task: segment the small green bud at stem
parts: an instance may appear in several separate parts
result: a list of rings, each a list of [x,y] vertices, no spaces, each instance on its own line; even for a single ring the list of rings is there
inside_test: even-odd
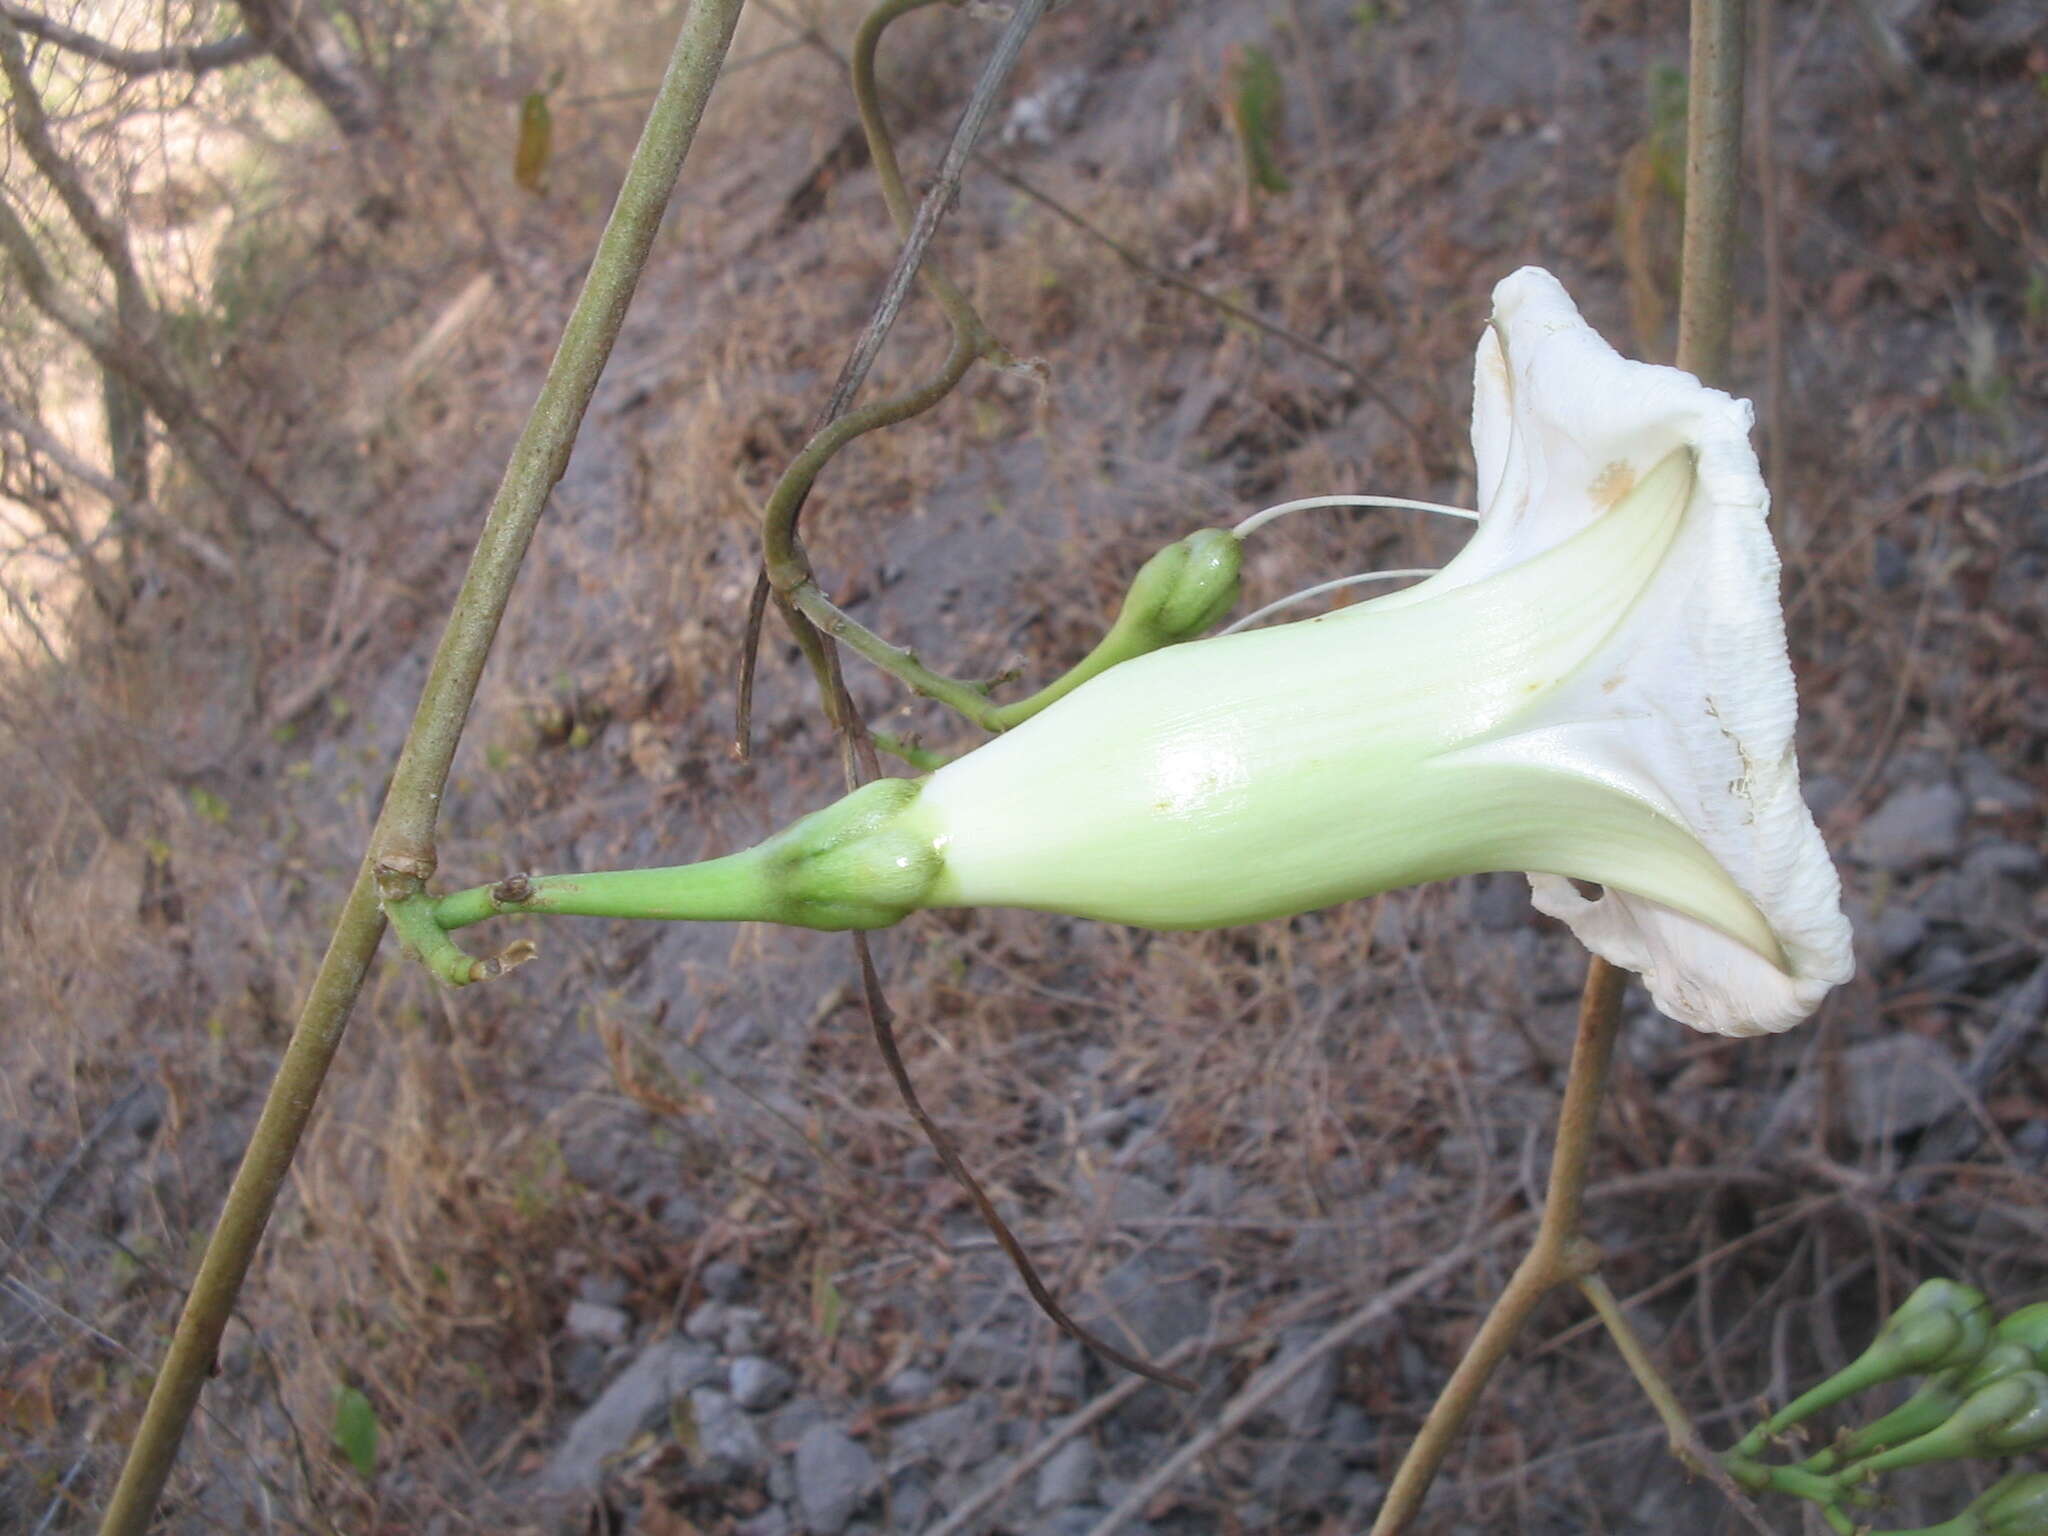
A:
[[[1201,636],[1229,611],[1238,598],[1242,543],[1232,531],[1214,528],[1197,531],[1153,555],[1135,576],[1113,625],[1087,657],[1038,693],[996,711],[996,724],[1006,729],[1025,720],[1112,667],[1140,655]]]
[[[1906,1376],[1974,1363],[1988,1345],[1991,1329],[1988,1305],[1983,1293],[1944,1278],[1926,1281],[1899,1306],[1861,1357],[1765,1421],[1755,1447],[1742,1452],[1754,1456],[1767,1436],[1778,1433],[1862,1390]]]
[[[1986,1536],[2048,1536],[2048,1473],[2019,1473],[2002,1480],[1970,1507],[1982,1519]]]

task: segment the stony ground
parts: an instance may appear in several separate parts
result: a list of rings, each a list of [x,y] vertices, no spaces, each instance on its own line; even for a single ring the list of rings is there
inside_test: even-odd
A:
[[[865,1033],[842,940],[776,931],[562,923],[538,932],[542,961],[459,996],[384,955],[194,1431],[170,1530],[1194,1533],[1355,1531],[1514,1257],[1555,1112],[1581,958],[1504,875],[1225,934],[1157,936],[1015,913],[929,916],[880,946],[912,1073],[1076,1315],[1197,1377],[1188,1398],[1109,1372],[1041,1318],[896,1101]],[[2016,1305],[2048,1288],[2048,915],[2041,841],[2048,758],[2048,448],[2039,195],[2042,23],[2009,4],[1888,7],[1872,44],[1850,6],[1780,5],[1773,94],[1783,178],[1782,255],[1745,246],[1737,374],[1755,396],[1781,512],[1809,800],[1843,862],[1862,970],[1814,1023],[1780,1041],[1706,1041],[1633,1004],[1589,1212],[1617,1288],[1712,1442],[1851,1353],[1913,1280],[1956,1273]],[[988,174],[973,174],[938,256],[1045,381],[984,372],[936,414],[849,452],[814,497],[806,534],[825,580],[863,618],[958,672],[1047,674],[1082,651],[1144,555],[1182,533],[1287,496],[1348,489],[1469,502],[1469,359],[1492,281],[1526,260],[1552,266],[1624,351],[1663,354],[1675,219],[1656,104],[1684,36],[1677,4],[1288,5],[1062,8],[1031,42],[994,159],[1170,274],[1278,321],[1354,372],[1218,314]],[[464,549],[573,289],[631,114],[565,113],[549,203],[486,186],[481,241],[378,315],[370,282],[351,382],[252,360],[251,413],[347,555],[337,568],[289,551],[246,606],[164,597],[152,645],[97,695],[46,677],[10,717],[11,845],[38,850],[8,896],[4,1120],[14,1230],[2,1308],[0,1525],[85,1530],[374,808]],[[750,842],[831,794],[837,761],[792,651],[769,644],[751,766],[730,759],[731,663],[753,566],[749,517],[822,397],[894,253],[831,58],[800,46],[733,77],[531,561],[484,688],[443,821],[444,877],[683,861]],[[1504,1370],[1425,1523],[1432,1531],[1736,1530],[1714,1493],[1683,1483],[1610,1347],[1559,1300]],[[1457,532],[1375,512],[1292,519],[1247,571],[1258,601],[1341,570],[1441,562]],[[890,74],[911,164],[930,164],[990,32],[950,11],[905,21]],[[1246,204],[1221,81],[1249,46],[1269,49],[1289,86],[1284,193]],[[855,671],[869,717],[950,750],[969,734]],[[878,370],[877,389],[914,379],[942,346],[936,318],[913,305]],[[484,271],[493,285],[448,352],[392,368]],[[370,1403],[380,1438],[367,1471],[333,1443],[337,1391]],[[1924,1474],[1894,1523],[1952,1513],[1965,1473]],[[1963,122],[1968,179],[1934,124]],[[659,56],[652,23],[611,58]],[[784,36],[757,15],[742,52]]]

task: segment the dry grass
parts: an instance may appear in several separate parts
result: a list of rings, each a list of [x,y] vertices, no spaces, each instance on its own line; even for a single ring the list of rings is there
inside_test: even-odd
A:
[[[168,581],[115,640],[78,617],[65,667],[19,665],[0,689],[8,777],[0,1102],[12,1221],[56,1191],[5,1280],[0,1517],[76,1530],[110,1475],[204,1229],[358,851],[461,550],[548,347],[635,121],[630,60],[659,57],[654,22],[536,32],[421,91],[411,152],[361,172],[307,150],[275,162],[259,294],[221,367],[222,397],[264,464],[344,545],[339,566],[280,543],[244,592]],[[1004,158],[1126,243],[1360,363],[1418,422],[1419,445],[1332,371],[1136,275],[1083,233],[973,177],[940,256],[1015,351],[1048,361],[1051,385],[982,372],[932,418],[857,446],[821,485],[805,526],[819,569],[861,614],[960,672],[1045,674],[1086,647],[1127,572],[1167,539],[1265,500],[1340,486],[1469,500],[1461,454],[1468,354],[1491,278],[1524,259],[1559,267],[1618,343],[1629,311],[1613,198],[1652,59],[1676,56],[1677,6],[1504,13],[1505,44],[1401,6],[1368,32],[1337,9],[1133,9],[1116,39],[1076,7],[1045,25],[1024,90],[1071,66],[1111,81],[1054,148]],[[544,960],[492,988],[451,996],[390,955],[373,978],[176,1482],[175,1529],[516,1530],[533,1519],[515,1495],[579,1402],[561,1316],[586,1275],[616,1276],[645,1338],[691,1310],[711,1260],[738,1260],[811,1390],[862,1400],[894,1368],[929,1362],[1008,1285],[964,1203],[919,1148],[864,1033],[840,946],[816,936],[588,924],[543,931]],[[1564,938],[1469,882],[1225,934],[1158,936],[1010,913],[933,915],[882,943],[911,1071],[1063,1295],[1142,1253],[1201,1273],[1224,1339],[1203,1402],[1156,1421],[1170,1443],[1195,1433],[1266,1358],[1283,1314],[1329,1325],[1423,1260],[1469,1248],[1470,1267],[1345,1346],[1343,1392],[1376,1422],[1384,1473],[1514,1258],[1499,1232],[1539,1184],[1580,963]],[[870,178],[833,152],[850,120],[830,61],[802,48],[768,56],[721,87],[661,257],[535,553],[480,702],[443,827],[446,877],[687,859],[756,837],[830,791],[834,756],[785,646],[769,647],[754,769],[729,764],[730,663],[751,568],[750,512],[797,443],[894,252]],[[1780,40],[1792,390],[1771,415],[1787,444],[1787,590],[1810,776],[1832,779],[1838,844],[1904,772],[1948,771],[1967,748],[2042,788],[2042,316],[2027,298],[2048,250],[2013,222],[2042,147],[2019,118],[2034,69],[1936,38],[1934,86],[1977,111],[1974,203],[1903,105],[1867,116],[1881,90],[1847,17],[1791,6]],[[1621,1292],[1713,1441],[1730,1439],[1751,1405],[1843,1361],[1914,1278],[1953,1272],[2016,1304],[2043,1289],[2042,1054],[2024,1052],[1985,1094],[1991,1141],[1966,1167],[1913,1170],[1911,1138],[1854,1142],[1841,1116],[1843,1051],[1896,1030],[1928,1034],[1966,1062],[2045,944],[2037,878],[2008,911],[1936,932],[1955,965],[1871,969],[1789,1039],[1732,1045],[1638,1015],[1620,1061],[1591,1214]],[[1560,1300],[1496,1387],[1453,1463],[1438,1529],[1712,1528],[1713,1504],[1676,1493],[1618,1361]],[[1261,34],[1300,89],[1287,146],[1297,190],[1235,229],[1236,161],[1213,87],[1222,44]],[[1290,518],[1253,552],[1248,585],[1263,598],[1337,570],[1440,560],[1456,536],[1392,514]],[[931,153],[982,37],[952,16],[919,16],[892,55],[912,165]],[[648,1446],[621,1475],[609,1528],[721,1530],[744,1504],[691,1483],[673,1447]],[[1261,1529],[1248,1489],[1270,1442],[1227,1439],[1154,1511],[1168,1529]],[[548,200],[510,186],[506,114],[559,63],[567,69]],[[1049,1327],[1005,1406],[1034,1420],[1073,1406],[1077,1381]],[[376,1479],[358,1477],[328,1435],[339,1386],[368,1394],[384,1434]],[[877,389],[912,379],[943,347],[935,316],[913,305],[878,368]],[[856,672],[870,715],[957,746],[967,733]],[[1943,871],[1896,882],[1848,870],[1859,901],[1915,905]],[[352,174],[394,190],[402,215],[373,229]],[[2039,802],[1971,825],[2038,841]],[[1759,303],[1737,334],[1746,377],[1764,355]],[[1983,220],[2012,241],[1995,265],[1970,233]],[[754,15],[738,57],[782,36]]]

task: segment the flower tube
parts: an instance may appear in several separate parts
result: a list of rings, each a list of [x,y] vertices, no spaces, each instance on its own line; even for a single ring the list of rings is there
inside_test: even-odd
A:
[[[1550,274],[1528,267],[1499,283],[1476,363],[1473,435],[1481,502],[1476,533],[1447,567],[1419,584],[1321,617],[1167,647],[1112,666],[1023,724],[921,780],[882,780],[716,867],[735,898],[659,915],[755,917],[825,928],[882,926],[919,907],[1011,905],[1164,929],[1216,927],[1281,917],[1424,881],[1489,871],[1528,871],[1538,908],[1565,921],[1594,952],[1641,975],[1662,1011],[1701,1030],[1740,1036],[1787,1029],[1853,969],[1836,874],[1800,794],[1793,748],[1795,701],[1748,407],[1679,370],[1625,361],[1597,336]],[[599,910],[553,900],[519,910]]]

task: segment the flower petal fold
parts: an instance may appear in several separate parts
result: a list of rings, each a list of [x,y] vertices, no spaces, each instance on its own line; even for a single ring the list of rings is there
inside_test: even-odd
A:
[[[1619,734],[1630,780],[1684,823],[1757,908],[1782,950],[1783,967],[1705,923],[1615,888],[1589,901],[1553,874],[1532,874],[1536,906],[1568,923],[1591,950],[1642,975],[1663,1011],[1702,1030],[1739,1036],[1782,1030],[1806,1017],[1829,988],[1853,974],[1850,937],[1833,865],[1801,796],[1793,742],[1796,703],[1778,595],[1779,563],[1765,523],[1770,501],[1749,442],[1751,408],[1680,370],[1624,360],[1587,325],[1555,277],[1528,267],[1500,282],[1475,367],[1474,445],[1482,497],[1480,529],[1429,587],[1467,584],[1524,564],[1595,524],[1678,448],[1690,452],[1697,473],[1681,526],[1630,616],[1570,680],[1546,694],[1521,740],[1549,767],[1570,763],[1574,734],[1586,738],[1585,758],[1611,772]],[[1488,746],[1495,760],[1515,755],[1514,736]]]

